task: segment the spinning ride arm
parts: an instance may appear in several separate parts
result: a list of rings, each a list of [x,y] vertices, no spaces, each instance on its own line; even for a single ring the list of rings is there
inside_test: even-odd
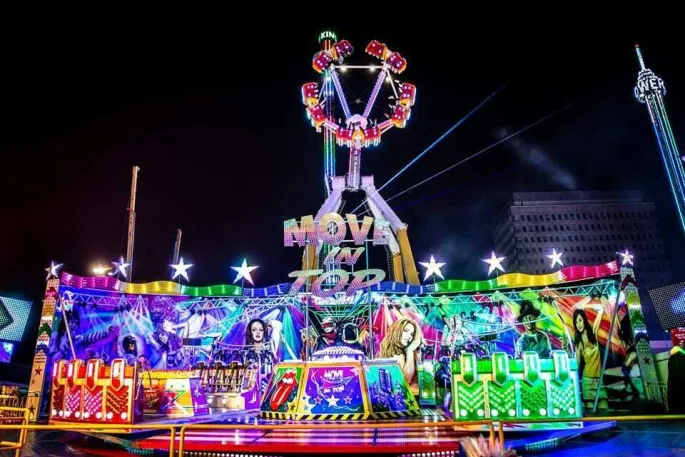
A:
[[[323,99],[321,95],[318,83],[312,82],[303,85],[302,90],[303,102],[312,124],[319,132],[323,129],[334,136],[338,145],[350,148],[348,179],[348,187],[352,190],[359,189],[361,154],[362,148],[380,143],[382,134],[393,127],[404,128],[409,117],[415,100],[415,86],[408,83],[399,83],[397,88],[394,81],[389,81],[396,101],[392,104],[389,119],[379,123],[369,123],[368,117],[377,100],[384,82],[393,73],[398,75],[406,71],[407,61],[397,52],[392,51],[384,44],[374,40],[365,49],[366,53],[381,61],[381,70],[377,78],[364,110],[361,114],[352,114],[346,98],[336,66],[342,63],[354,51],[348,40],[342,40],[331,47],[314,54],[312,66],[316,71],[326,76]],[[345,125],[338,125],[326,105],[326,100],[332,100],[329,95],[330,85],[334,87],[345,117]]]
[[[385,79],[387,74],[387,69],[383,68],[378,77],[375,84],[366,106],[362,116],[367,119],[375,103],[381,88],[382,84]]]
[[[345,118],[348,119],[351,117],[350,109],[343,91],[342,88],[338,73],[333,68],[330,72],[331,77],[337,94],[344,112]]]

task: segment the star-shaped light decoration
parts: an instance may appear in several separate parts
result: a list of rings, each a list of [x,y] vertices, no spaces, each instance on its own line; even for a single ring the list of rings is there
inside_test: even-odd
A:
[[[236,277],[233,282],[236,283],[238,280],[243,279],[247,280],[250,284],[254,284],[251,276],[251,272],[258,268],[258,266],[248,266],[246,260],[247,259],[243,259],[242,265],[239,267],[230,267],[237,272]]]
[[[427,269],[425,274],[424,281],[425,281],[432,276],[435,275],[443,279],[444,279],[441,269],[445,264],[444,262],[436,262],[436,260],[432,254],[429,262],[419,262],[420,265]]]
[[[628,265],[632,266],[634,265],[633,261],[634,257],[634,255],[629,252],[627,248],[624,252],[618,252],[617,254],[621,256],[621,265],[623,266]]]
[[[115,269],[113,273],[114,274],[120,274],[125,278],[127,278],[127,269],[130,265],[130,263],[125,262],[125,261],[122,255],[119,261],[115,261],[111,262]]]
[[[338,407],[338,404],[339,398],[335,397],[335,396],[333,393],[330,398],[326,398],[329,407]]]
[[[178,264],[171,264],[170,266],[174,271],[172,276],[172,280],[176,279],[178,276],[182,276],[187,281],[189,281],[188,272],[187,274],[187,270],[193,266],[193,264],[185,264],[183,258],[181,257]]]
[[[51,261],[51,265],[47,268],[45,270],[47,273],[46,281],[53,277],[58,277],[59,271],[59,269],[64,265],[62,264],[57,264],[56,265],[54,261]]]
[[[546,256],[551,260],[551,264],[550,268],[554,268],[556,264],[558,264],[563,267],[565,265],[564,264],[561,258],[563,254],[563,252],[557,252],[556,249],[552,249],[552,254]]]
[[[488,276],[495,270],[499,270],[504,273],[505,271],[501,264],[501,262],[507,257],[499,257],[492,251],[490,259],[482,259],[482,261],[489,265]]]

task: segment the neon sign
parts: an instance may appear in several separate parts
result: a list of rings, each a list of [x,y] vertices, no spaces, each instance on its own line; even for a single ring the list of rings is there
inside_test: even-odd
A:
[[[374,224],[372,245],[387,245],[389,241],[389,223],[385,221],[374,221],[373,217],[365,216],[360,226],[356,215],[347,213],[347,224],[340,214],[332,212],[324,215],[318,223],[314,221],[314,217],[310,215],[302,217],[299,224],[295,218],[284,221],[284,246],[296,246],[303,247],[307,245],[316,245],[323,243],[333,246],[338,246],[347,236],[348,226],[354,245],[361,246],[366,242],[372,224]]]
[[[666,94],[666,88],[662,79],[657,76],[649,69],[644,69],[639,74],[637,84],[634,89],[634,95],[639,101],[644,103],[644,98],[649,95],[655,93],[660,93],[662,96]]]
[[[301,217],[299,224],[295,218],[284,221],[284,246],[329,245],[331,249],[323,261],[324,265],[343,265],[354,266],[365,251],[366,247],[339,247],[345,241],[349,231],[353,245],[362,246],[366,243],[373,223],[374,228],[371,241],[373,245],[388,245],[390,237],[388,221],[374,221],[373,217],[365,216],[360,224],[355,214],[347,214],[345,219],[337,212],[326,213],[317,223],[312,215]],[[387,274],[381,269],[368,269],[351,272],[338,268],[326,272],[322,269],[300,270],[291,272],[288,277],[296,278],[290,289],[289,294],[297,294],[310,277],[317,276],[312,285],[312,294],[325,298],[333,296],[337,293],[345,291],[346,295],[353,295],[359,290],[370,287],[384,280]],[[337,282],[332,288],[325,290],[321,287],[328,281],[336,278]]]

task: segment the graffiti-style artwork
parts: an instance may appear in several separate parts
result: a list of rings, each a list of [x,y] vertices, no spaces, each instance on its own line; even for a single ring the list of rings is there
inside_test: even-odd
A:
[[[55,360],[96,359],[108,364],[117,357],[130,365],[139,364],[142,370],[185,370],[234,364],[259,370],[258,394],[267,392],[267,384],[279,363],[313,358],[316,351],[326,350],[330,354],[353,354],[367,360],[393,360],[415,396],[427,392],[421,402],[449,406],[452,380],[449,366],[466,354],[473,354],[477,360],[490,360],[494,353],[504,353],[512,360],[522,360],[523,353],[534,352],[542,359],[549,359],[554,351],[563,351],[577,363],[584,409],[604,408],[611,402],[627,403],[645,395],[635,354],[645,339],[632,293],[626,306],[615,264],[598,269],[607,275],[577,283],[563,283],[558,287],[535,287],[434,294],[390,294],[378,291],[360,291],[354,296],[322,297],[306,294],[288,295],[285,287],[277,286],[272,296],[254,297],[242,296],[203,297],[175,294],[123,294],[111,290],[75,288],[76,280],[71,275],[55,289],[56,303],[50,326],[45,325],[44,340],[45,367],[50,371]],[[472,285],[445,281],[434,286],[448,290]],[[288,411],[276,397],[279,412]],[[264,396],[250,394],[261,403]]]
[[[331,367],[314,365],[308,368],[305,394],[301,399],[299,407],[303,413],[312,414],[355,414],[364,412],[363,398],[359,365],[338,365]]]
[[[261,410],[276,413],[295,413],[297,406],[297,399],[298,391],[300,387],[303,373],[302,367],[298,367],[280,366],[277,371],[273,374],[265,395],[262,401]]]
[[[412,392],[407,388],[407,384],[403,380],[404,374],[398,365],[394,364],[375,364],[366,366],[366,374],[367,386],[372,407],[373,413],[380,413],[413,410],[417,410],[418,406]]]

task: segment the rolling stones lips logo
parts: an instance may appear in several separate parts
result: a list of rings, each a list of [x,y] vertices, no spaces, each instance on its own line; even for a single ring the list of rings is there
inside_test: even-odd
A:
[[[278,383],[271,398],[270,405],[272,411],[276,411],[286,402],[296,385],[296,374],[293,370],[285,373]]]

